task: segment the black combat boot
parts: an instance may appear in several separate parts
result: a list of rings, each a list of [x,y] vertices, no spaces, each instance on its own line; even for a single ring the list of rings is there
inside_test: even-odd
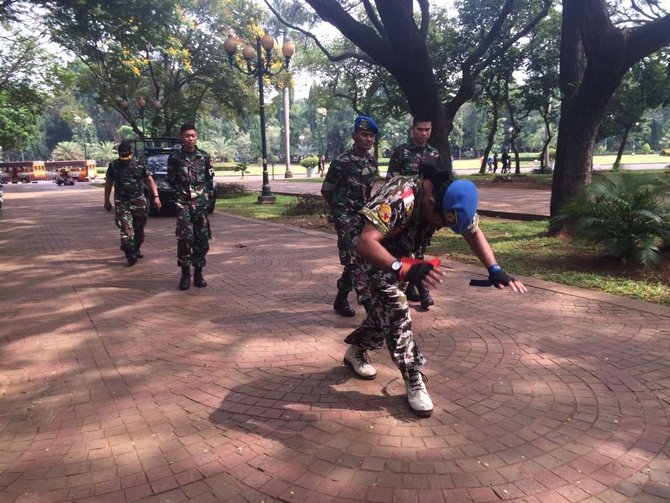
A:
[[[421,300],[416,284],[412,283],[408,283],[405,293],[407,300],[414,302],[416,302]]]
[[[144,257],[140,250],[141,244],[137,244],[135,247],[135,256],[139,259]]]
[[[137,257],[135,253],[134,249],[126,249],[124,252],[129,266],[134,266],[137,261]]]
[[[429,289],[423,286],[419,286],[418,291],[420,298],[421,306],[424,310],[435,304],[430,294]]]
[[[182,290],[188,290],[190,287],[191,280],[190,271],[190,267],[188,266],[182,266],[181,270],[182,270],[181,278],[179,284],[179,289]]]
[[[207,286],[207,282],[204,278],[202,274],[202,267],[195,267],[194,270],[194,283],[195,287],[202,288],[206,287]]]
[[[333,307],[336,312],[342,316],[351,317],[355,316],[356,312],[350,305],[347,298],[348,296],[348,291],[339,290],[335,300]]]

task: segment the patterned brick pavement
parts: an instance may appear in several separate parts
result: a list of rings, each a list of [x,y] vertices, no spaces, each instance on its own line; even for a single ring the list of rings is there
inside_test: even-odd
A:
[[[484,270],[447,262],[447,282],[435,295],[437,306],[414,317],[418,340],[429,361],[425,369],[436,411],[430,419],[417,420],[407,409],[402,381],[385,350],[372,355],[379,373],[376,381],[357,381],[341,363],[345,336],[362,318],[338,318],[330,308],[339,271],[334,236],[214,213],[211,220],[214,236],[206,270],[209,287],[178,292],[173,217],[150,218],[142,260],[130,269],[119,249],[113,215],[102,210],[102,190],[84,185],[61,187],[43,184],[8,186],[0,221],[0,301],[0,502],[212,501],[369,502],[665,502],[669,501],[670,309],[533,280],[526,296],[467,286],[469,279],[480,277]]]

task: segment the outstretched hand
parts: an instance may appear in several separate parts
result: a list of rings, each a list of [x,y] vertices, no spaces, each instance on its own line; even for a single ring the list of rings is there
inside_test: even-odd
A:
[[[527,292],[527,289],[523,283],[514,279],[514,278],[510,276],[503,270],[499,269],[489,274],[489,279],[493,285],[497,288],[502,289],[506,286],[508,286],[515,292],[519,293],[523,293]]]

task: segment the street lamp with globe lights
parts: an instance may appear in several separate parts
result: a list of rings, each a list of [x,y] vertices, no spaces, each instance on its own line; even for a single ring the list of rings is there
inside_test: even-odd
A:
[[[146,109],[147,103],[144,97],[140,96],[135,101],[137,112],[137,117],[141,120],[142,132],[142,137],[146,136],[145,127],[145,123]],[[123,109],[124,113],[130,115],[129,108],[130,110],[130,102],[126,97],[118,101],[119,106]],[[152,102],[155,109],[160,110],[163,106],[161,102],[157,97]]]
[[[237,50],[238,41],[230,35],[224,42],[224,49],[228,56],[230,66],[235,68],[245,74],[257,77],[259,90],[261,139],[263,184],[261,194],[258,199],[259,203],[273,204],[276,198],[272,193],[270,187],[267,166],[267,148],[265,126],[264,84],[263,80],[265,76],[273,76],[289,68],[290,58],[294,55],[295,49],[294,43],[288,38],[284,41],[281,51],[285,60],[284,65],[276,72],[271,72],[272,53],[275,43],[274,38],[266,32],[263,37],[256,37],[256,48],[248,44],[243,48],[242,55],[246,63],[246,68],[239,65],[234,61],[234,56]],[[266,52],[263,58],[263,48]]]
[[[88,160],[88,149],[87,151],[89,136],[89,127],[92,125],[93,121],[89,116],[83,118],[78,115],[77,114],[74,118],[75,123],[81,128],[82,138],[83,138],[84,154],[85,160]]]

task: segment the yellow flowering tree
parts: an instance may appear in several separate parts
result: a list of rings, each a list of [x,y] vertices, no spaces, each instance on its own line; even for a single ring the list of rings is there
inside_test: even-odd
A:
[[[55,40],[76,55],[85,65],[86,71],[79,76],[79,86],[85,93],[91,94],[103,108],[116,110],[132,128],[136,135],[174,135],[182,122],[193,122],[203,109],[214,110],[221,114],[238,114],[249,108],[254,98],[253,83],[228,68],[222,44],[228,33],[232,31],[247,37],[253,37],[262,17],[261,9],[251,0],[179,0],[109,0],[103,3],[65,0],[50,4],[50,26]]]

